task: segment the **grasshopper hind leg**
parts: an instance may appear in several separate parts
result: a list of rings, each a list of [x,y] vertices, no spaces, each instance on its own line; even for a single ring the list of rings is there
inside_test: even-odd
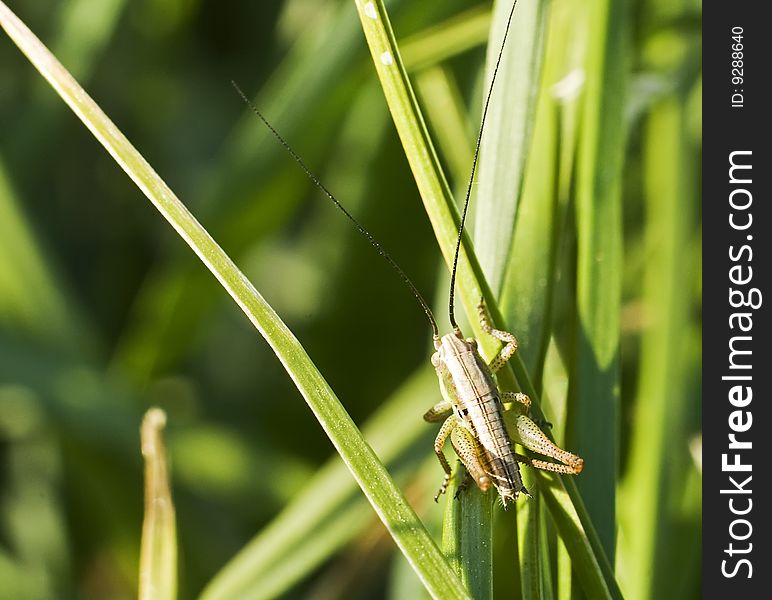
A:
[[[556,460],[563,464],[553,463],[525,457],[518,455],[518,460],[538,469],[567,474],[579,474],[583,469],[584,463],[583,459],[559,447],[551,441],[531,419],[523,415],[517,415],[515,419],[517,437],[516,441],[529,450]]]
[[[459,426],[451,432],[451,443],[457,455],[465,467],[468,473],[482,492],[486,492],[491,487],[492,483],[487,471],[480,459],[480,453],[478,449],[478,443],[473,434],[463,426]]]

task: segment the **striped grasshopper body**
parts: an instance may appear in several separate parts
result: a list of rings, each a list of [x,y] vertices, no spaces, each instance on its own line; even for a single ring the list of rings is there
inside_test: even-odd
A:
[[[444,421],[433,447],[445,472],[445,479],[434,501],[447,489],[452,471],[442,449],[449,437],[457,455],[480,490],[485,492],[493,485],[497,490],[503,506],[515,501],[520,493],[530,496],[521,479],[518,463],[522,462],[536,468],[566,474],[578,474],[583,469],[583,459],[560,448],[550,441],[533,421],[527,416],[531,401],[525,394],[499,391],[494,375],[511,357],[517,349],[516,337],[510,333],[492,328],[482,303],[479,307],[480,320],[484,331],[506,344],[489,365],[478,352],[476,339],[464,339],[459,328],[435,340],[436,353],[432,357],[432,363],[436,370],[444,400],[437,404],[423,416],[428,421]],[[501,400],[513,401],[525,409],[507,414],[513,423],[513,436],[518,443],[531,450],[558,460],[561,464],[532,459],[515,452],[505,422],[505,406]]]

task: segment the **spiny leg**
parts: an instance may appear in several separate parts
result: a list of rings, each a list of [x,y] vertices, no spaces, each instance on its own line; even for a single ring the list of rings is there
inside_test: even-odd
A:
[[[474,481],[481,491],[486,492],[491,486],[491,480],[480,459],[480,454],[478,450],[478,443],[473,434],[463,426],[459,426],[452,431],[451,436],[451,443],[457,455]]]
[[[516,337],[511,333],[493,328],[484,303],[481,301],[478,306],[478,310],[481,326],[486,333],[506,344],[488,366],[494,374],[503,367],[514,354],[519,346]]]
[[[515,458],[517,461],[538,469],[557,473],[574,475],[579,473],[575,469],[575,468],[568,465],[544,461],[536,459],[532,459],[524,455],[518,453],[514,453]]]
[[[452,412],[452,404],[445,400],[444,400],[436,404],[423,415],[423,419],[428,422],[438,422],[448,417]]]
[[[516,435],[516,441],[525,447],[532,451],[555,459],[567,466],[569,470],[563,470],[559,464],[548,468],[542,465],[555,465],[544,461],[531,460],[534,467],[557,472],[572,474],[579,474],[583,468],[583,459],[555,445],[541,430],[533,421],[524,415],[517,415],[515,419]]]
[[[440,495],[445,493],[449,484],[452,472],[449,464],[443,452],[443,448],[447,439],[459,423],[455,415],[451,415],[444,422],[435,440],[434,446],[434,450],[445,473],[443,483],[434,498],[436,503]]]
[[[526,394],[518,392],[510,392],[506,391],[501,393],[501,399],[504,401],[517,402],[525,406],[526,412],[530,411],[531,405],[532,404],[530,398]]]

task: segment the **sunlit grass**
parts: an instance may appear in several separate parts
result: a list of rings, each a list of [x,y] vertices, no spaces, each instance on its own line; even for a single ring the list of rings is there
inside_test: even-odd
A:
[[[486,82],[484,49],[490,27],[495,41],[510,4],[387,2],[393,37],[381,2],[371,4],[380,19],[363,19],[368,45],[351,0],[320,2],[311,20],[309,2],[257,3],[221,23],[198,5],[181,10],[106,1],[96,13],[82,0],[48,16],[18,2],[13,8],[49,41],[56,54],[135,141],[269,300],[345,406],[323,417],[333,442],[350,413],[390,474],[368,462],[361,474],[376,491],[392,475],[460,578],[479,597],[567,598],[578,585],[588,598],[618,596],[615,578],[627,598],[690,597],[699,590],[699,472],[688,450],[698,430],[699,327],[697,153],[700,132],[691,113],[699,84],[699,6],[665,10],[608,0],[521,2],[515,21],[517,33],[489,123],[459,281],[460,299],[470,313],[468,335],[480,336],[473,309],[483,295],[498,325],[517,333],[522,347],[501,385],[527,391],[553,425],[550,435],[588,460],[577,480],[525,471],[534,498],[507,512],[475,490],[436,506],[431,499],[443,475],[430,447],[435,430],[419,417],[437,399],[427,327],[408,292],[317,192],[232,93],[228,80],[258,91],[257,104],[333,191],[393,253],[427,297],[435,284],[443,323],[447,274],[457,226],[455,203],[465,187]],[[393,545],[353,479],[269,350],[227,303],[221,288],[142,204],[124,178],[16,53],[8,53],[14,82],[0,108],[2,270],[0,306],[0,432],[12,470],[4,512],[11,548],[0,557],[0,577],[17,596],[75,590],[120,596],[137,592],[141,504],[137,428],[146,406],[160,403],[168,414],[180,551],[180,597],[287,597],[367,595],[386,588],[393,597],[419,597],[422,585],[406,561],[389,562]],[[47,502],[27,502],[35,488],[50,490]],[[298,354],[283,359],[297,376]],[[201,256],[217,268],[213,246]],[[390,72],[381,58],[387,50],[394,61]],[[387,105],[402,139],[397,143]],[[385,505],[404,501],[386,493]],[[489,357],[496,345],[482,340]]]

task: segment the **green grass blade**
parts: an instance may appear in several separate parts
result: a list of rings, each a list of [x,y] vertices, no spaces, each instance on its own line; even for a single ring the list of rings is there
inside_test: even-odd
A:
[[[473,143],[474,135],[471,130],[461,95],[450,70],[439,66],[434,66],[418,72],[415,76],[416,88],[421,99],[425,114],[434,133],[434,137],[451,173],[451,177],[458,185],[463,186],[473,159],[474,148]]]
[[[515,9],[507,43],[504,48],[496,84],[491,93],[485,133],[481,140],[481,153],[473,201],[475,212],[474,230],[475,250],[495,296],[500,300],[505,283],[504,279],[509,262],[529,262],[527,257],[513,257],[513,240],[527,158],[529,152],[538,96],[547,8],[547,2],[520,3]],[[539,591],[540,563],[537,506],[527,506],[520,533],[522,543],[519,549],[521,590],[524,598],[532,598]],[[486,82],[482,89],[487,91],[499,54],[512,3],[508,1],[496,2],[488,45]],[[535,295],[521,295],[518,289],[518,297],[525,297],[538,304],[539,298]],[[510,329],[520,332],[509,320]],[[540,302],[542,312],[547,308]]]
[[[515,9],[512,24],[489,106],[485,134],[481,141],[480,163],[474,197],[476,210],[474,228],[475,250],[494,294],[499,297],[510,255],[518,205],[530,144],[540,80],[547,9],[547,1],[520,2]],[[487,70],[485,90],[491,87],[489,83],[497,59],[511,7],[511,0],[497,2],[488,48]]]
[[[16,327],[26,329],[39,335],[62,339],[72,336],[75,332],[72,327],[73,317],[52,273],[23,214],[20,210],[4,166],[0,161],[0,323],[5,327],[14,322]]]
[[[634,422],[638,424],[631,439],[630,465],[619,492],[619,577],[625,588],[642,598],[655,598],[673,588],[689,563],[683,557],[699,554],[698,530],[688,538],[677,535],[688,526],[677,507],[687,497],[690,480],[698,475],[684,440],[688,438],[689,406],[694,400],[688,385],[697,370],[683,350],[692,346],[688,339],[695,333],[688,325],[696,294],[685,293],[685,289],[698,290],[699,267],[684,259],[693,240],[694,215],[687,209],[697,204],[683,201],[695,193],[683,175],[697,166],[689,163],[684,141],[686,111],[682,98],[663,101],[653,109],[645,127],[646,207],[646,260],[643,295],[645,318],[653,323],[643,334]],[[697,547],[685,548],[679,553],[679,539],[694,539]]]
[[[14,372],[3,368],[0,378],[0,437],[3,447],[3,503],[3,543],[0,549],[0,598],[49,598],[74,595],[75,591],[69,573],[74,561],[67,538],[68,516],[66,508],[58,502],[63,474],[60,458],[60,439],[47,420],[43,396],[24,386],[11,383]],[[0,348],[0,368],[12,362],[4,348]]]
[[[166,452],[163,436],[163,430],[166,424],[166,415],[161,409],[151,408],[145,415],[141,428],[141,447],[145,465],[145,513],[143,522],[140,561],[139,589],[138,596],[140,600],[175,600],[177,591],[177,552],[175,511],[170,486]]]
[[[457,216],[452,213],[453,200],[407,77],[383,3],[357,0],[356,4],[386,99],[419,189],[420,194],[425,204],[436,235],[441,241],[440,246],[447,262],[452,264],[457,232]],[[460,564],[462,548],[487,548],[485,556],[463,557],[473,564],[479,560],[490,565],[490,549],[492,545],[492,529],[489,509],[484,523],[477,522],[477,529],[472,531],[468,523],[463,525],[458,514],[460,507],[450,507],[451,514],[445,522],[455,531],[444,545],[446,552],[454,555],[454,563],[463,572],[466,567]],[[477,288],[477,300],[483,295],[476,282],[483,279],[472,275],[466,248],[462,248],[459,263],[459,281],[464,280],[467,284],[466,289]],[[476,578],[474,584],[478,590],[487,590],[486,595],[491,594],[490,570],[486,568],[483,572],[489,576],[486,582]],[[473,535],[474,539],[466,540],[462,538],[465,532]]]
[[[255,600],[279,596],[301,577],[311,571],[336,550],[356,536],[372,522],[371,513],[360,499],[356,485],[341,462],[333,457],[298,491],[287,507],[220,570],[203,592],[201,600],[224,600],[235,597]],[[385,463],[396,466],[395,477],[410,475],[412,462],[406,459],[414,451],[422,452],[423,444],[430,444],[431,429],[420,419],[412,418],[418,399],[429,398],[436,388],[436,377],[431,369],[422,368],[403,385],[368,422],[363,429],[364,436]],[[308,531],[314,531],[313,539],[308,539]]]
[[[484,44],[487,39],[491,16],[490,8],[480,5],[411,37],[405,39],[400,43],[401,53],[403,57],[405,66],[408,71],[418,71],[435,65],[477,46]]]
[[[69,65],[69,70],[75,77],[80,78],[91,71],[95,60],[99,55],[98,50],[102,50],[112,34],[126,4],[126,0],[102,0],[97,3],[86,0],[75,0],[62,6],[57,38],[51,47],[54,54]]]
[[[359,28],[356,17],[348,7],[339,7],[329,16],[309,24],[301,38],[296,40],[254,101],[310,165],[328,152],[330,140],[336,136],[341,116],[351,103],[351,91],[356,89],[362,77]],[[267,237],[290,218],[311,183],[298,174],[282,147],[273,141],[250,111],[242,111],[242,116],[225,137],[216,159],[198,174],[199,183],[188,202],[206,211],[208,228],[219,238],[228,240],[230,254],[237,258]],[[207,274],[191,268],[186,256],[174,255],[149,273],[135,303],[133,313],[115,352],[115,364],[139,380],[147,380],[169,368],[175,368],[188,353],[200,325],[214,308],[218,292],[210,287]],[[243,106],[236,94],[229,91],[234,106]],[[281,190],[282,202],[276,202],[275,190]],[[297,115],[309,115],[314,125],[307,119],[296,119]],[[197,303],[185,302],[188,297],[197,297]]]
[[[211,237],[125,137],[47,49],[5,5],[0,1],[0,24],[32,63],[161,213],[224,287],[270,345],[397,544],[431,593],[437,598],[466,598],[467,594],[429,535],[371,448],[364,440],[348,414],[295,337],[223,250]]]
[[[542,379],[547,350],[552,331],[554,284],[557,278],[557,258],[567,203],[560,193],[558,184],[561,143],[559,111],[548,84],[541,92],[535,117],[535,127],[539,134],[532,142],[523,188],[523,194],[518,204],[516,225],[514,230],[509,260],[500,295],[500,307],[510,328],[517,333],[519,344],[518,352],[539,388],[543,385]]]
[[[554,531],[547,528],[547,517],[540,500],[539,505],[539,535],[541,543],[539,548],[541,596],[544,600],[553,600],[555,597],[553,578],[553,555],[550,550],[554,550],[555,542]]]
[[[465,474],[464,469],[459,467],[447,491],[443,528],[442,549],[448,559],[475,600],[490,600],[493,596],[493,571],[492,548],[493,526],[492,511],[496,496],[492,494],[482,494],[477,489],[468,489],[455,498],[458,487],[458,478]],[[469,488],[474,485],[469,482]]]
[[[541,508],[541,499],[537,491],[532,500],[518,507],[518,518],[522,525],[518,532],[519,534],[520,580],[522,598],[542,598],[541,589],[541,549],[543,542],[539,525]]]
[[[613,558],[616,532],[615,511],[616,474],[618,467],[618,443],[619,347],[622,259],[622,224],[621,169],[626,141],[623,113],[628,65],[626,1],[622,0],[595,0],[590,7],[590,29],[592,33],[588,50],[586,86],[583,99],[584,107],[578,153],[576,204],[577,245],[577,302],[576,363],[572,381],[575,447],[588,466],[578,484],[607,555]]]
[[[407,75],[382,1],[356,0],[357,9],[386,99],[423,202],[447,265],[452,264],[458,229],[459,218],[452,195],[430,138]],[[471,244],[466,233],[460,252],[457,280],[463,303],[468,315],[476,315],[476,307],[481,297],[492,300],[478,263],[470,250]],[[493,353],[495,345],[482,338],[483,349]]]

